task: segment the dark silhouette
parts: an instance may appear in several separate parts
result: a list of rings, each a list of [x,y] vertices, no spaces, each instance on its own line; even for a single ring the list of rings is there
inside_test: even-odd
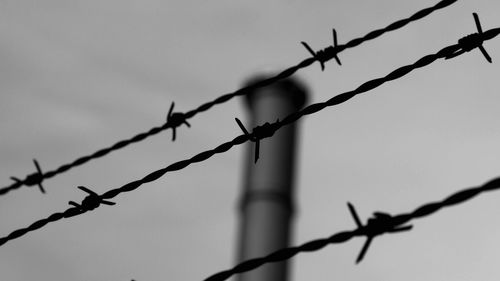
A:
[[[296,65],[286,69],[274,76],[257,82],[230,93],[221,96],[210,102],[204,104],[193,110],[184,113],[182,120],[186,120],[193,117],[199,113],[206,111],[215,105],[224,103],[235,97],[246,95],[253,90],[267,86],[290,76],[300,69],[307,67],[318,60],[324,69],[324,63],[346,49],[355,47],[363,43],[374,39],[388,32],[399,29],[412,22],[423,18],[435,11],[446,7],[456,2],[458,0],[442,0],[435,5],[421,10],[409,17],[392,23],[384,28],[372,31],[362,37],[354,39],[343,45],[337,45],[334,47],[328,47],[317,54],[309,48],[314,57],[306,59]],[[92,160],[100,158],[112,152],[120,149],[133,143],[139,142],[149,137],[157,134],[169,128],[176,128],[173,123],[166,122],[166,124],[152,128],[148,131],[137,135],[128,139],[120,141],[106,148],[101,149],[89,155],[80,157],[72,162],[61,166],[56,169],[40,175],[43,179],[47,179],[63,173],[73,168],[84,164]],[[38,176],[38,174],[27,175],[25,180],[17,180],[12,184],[6,187],[0,188],[0,195],[3,195],[24,185],[29,186],[30,180],[33,176]],[[334,42],[336,36],[334,33]]]
[[[348,207],[359,230],[360,229],[364,228],[366,233],[367,239],[360,252],[356,261],[357,264],[362,260],[368,249],[374,237],[386,233],[394,233],[403,231],[407,231],[412,229],[412,225],[407,226],[403,226],[393,225],[392,217],[389,214],[380,212],[375,212],[373,218],[368,219],[367,223],[364,227],[361,222],[353,205],[348,202]]]
[[[41,169],[39,164],[36,159],[33,159],[33,161],[37,170],[37,172],[33,174],[27,176],[27,178],[23,181],[15,177],[11,177],[11,179],[15,181],[18,184],[29,186],[32,186],[37,185],[42,193],[44,194],[46,193],[44,188],[42,184],[43,179],[44,179],[42,170]]]
[[[477,27],[478,33],[471,34],[462,38],[458,42],[461,47],[460,50],[446,57],[445,59],[449,59],[459,55],[465,52],[468,52],[476,48],[478,48],[484,56],[488,62],[492,63],[492,59],[481,44],[485,41],[482,38],[483,33],[477,13],[472,13]]]
[[[254,163],[256,163],[259,157],[260,139],[268,137],[270,137],[275,133],[276,129],[275,129],[271,126],[276,124],[279,123],[279,118],[276,122],[271,125],[268,121],[262,125],[258,126],[253,129],[252,134],[249,133],[241,122],[238,118],[235,118],[236,121],[238,125],[245,135],[249,137],[250,141],[255,142],[255,158]]]
[[[184,124],[188,127],[190,127],[190,124],[186,121],[186,117],[184,113],[177,112],[173,113],[172,112],[175,104],[173,101],[172,103],[168,113],[166,121],[167,121],[167,124],[170,124],[172,129],[172,141],[175,141],[176,137],[176,128]]]
[[[365,236],[369,239],[379,234],[408,230],[412,227],[403,225],[414,219],[428,216],[436,212],[445,207],[448,207],[463,203],[484,192],[500,189],[500,176],[488,182],[481,186],[462,190],[449,196],[442,201],[429,203],[421,206],[410,213],[405,213],[394,216],[382,213],[375,213],[375,219],[371,219],[364,227],[357,218],[358,229],[349,230],[336,233],[329,237],[310,241],[298,246],[281,249],[270,254],[264,257],[256,258],[245,261],[237,265],[231,269],[219,272],[203,280],[205,281],[223,281],[228,279],[235,274],[246,272],[257,268],[265,264],[283,261],[291,258],[301,252],[311,252],[319,250],[330,244],[337,244],[346,242],[357,236]],[[364,248],[368,248],[366,242]]]
[[[393,71],[384,77],[373,79],[364,83],[354,90],[337,95],[324,102],[312,104],[298,111],[287,116],[282,120],[268,125],[269,130],[275,131],[287,125],[296,121],[304,116],[309,115],[329,107],[343,103],[357,95],[376,88],[385,83],[402,77],[414,70],[429,65],[438,59],[445,58],[463,49],[459,43],[446,47],[434,54],[427,55],[421,58],[412,64],[401,67]],[[99,196],[100,199],[111,199],[124,192],[129,192],[138,188],[142,185],[156,180],[164,175],[168,172],[178,171],[194,163],[202,162],[212,157],[213,155],[226,152],[234,146],[239,145],[253,139],[261,139],[266,136],[256,136],[254,130],[251,134],[245,134],[238,136],[231,141],[221,144],[214,149],[202,152],[188,159],[176,162],[166,167],[153,172],[138,180],[126,184],[118,188],[110,190]],[[52,214],[47,218],[36,221],[28,227],[16,230],[4,237],[0,237],[0,246],[11,240],[18,238],[29,232],[40,228],[51,222],[57,221],[61,219],[85,213],[78,208],[74,207],[61,212]],[[482,33],[476,40],[483,42],[492,39],[500,34],[500,28],[495,28]]]
[[[98,194],[91,190],[83,186],[78,186],[79,189],[88,193],[89,195],[83,199],[82,203],[78,204],[72,201],[69,201],[69,204],[74,206],[83,212],[92,210],[100,206],[100,204],[113,205],[117,204],[116,203],[104,200],[100,198]]]
[[[336,51],[334,49],[338,47],[336,30],[332,28],[333,36],[333,45],[326,48],[317,52],[313,51],[311,47],[305,42],[303,41],[301,42],[306,49],[312,54],[313,58],[317,60],[320,64],[323,72],[325,68],[324,64],[325,62],[330,60],[333,56],[338,64],[341,65],[340,59],[339,59]]]

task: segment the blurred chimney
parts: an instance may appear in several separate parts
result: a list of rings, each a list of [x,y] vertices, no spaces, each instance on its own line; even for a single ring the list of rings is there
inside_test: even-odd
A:
[[[266,255],[280,248],[288,247],[291,239],[291,220],[294,210],[294,183],[297,140],[297,122],[281,128],[271,137],[260,141],[260,156],[256,164],[254,161],[255,142],[250,142],[246,144],[245,170],[243,188],[243,192],[240,199],[240,223],[238,247],[238,262]],[[271,123],[301,109],[306,102],[307,94],[304,86],[294,79],[289,78],[278,82],[264,88],[257,89],[247,96],[246,103],[250,114],[250,124],[245,125],[250,132],[255,127],[267,122]],[[237,276],[239,281],[286,281],[288,277],[288,262],[280,262],[263,266],[257,269]],[[257,77],[250,80],[247,85],[260,80],[264,77]]]

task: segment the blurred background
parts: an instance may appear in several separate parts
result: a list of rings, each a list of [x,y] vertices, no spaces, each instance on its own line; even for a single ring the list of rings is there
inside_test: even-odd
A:
[[[0,186],[11,184],[10,176],[23,177],[35,170],[31,159],[36,158],[46,171],[163,123],[172,100],[176,111],[187,111],[240,87],[245,80],[263,70],[281,70],[310,56],[299,41],[307,41],[316,51],[332,44],[331,29],[336,28],[341,44],[436,4],[438,0],[367,0],[187,1],[120,1],[2,0],[0,9]],[[477,49],[447,62],[442,60],[346,102],[303,119],[300,124],[297,179],[297,211],[294,221],[293,245],[355,227],[345,202],[353,202],[364,222],[375,211],[394,213],[410,211],[423,203],[439,200],[460,189],[481,184],[499,175],[500,155],[499,103],[500,39],[493,39],[484,44],[494,62],[489,64]],[[84,215],[56,222],[0,247],[0,279],[10,281],[87,280],[195,281],[232,266],[236,257],[237,201],[241,190],[245,147],[240,145],[230,151],[166,176],[133,192],[115,197],[116,206],[104,206]],[[360,266],[353,263],[365,239],[359,238],[312,253],[300,254],[292,260],[291,280],[498,280],[499,236],[500,193],[489,194],[415,222],[413,231],[376,238]],[[22,188],[0,198],[0,236],[69,207],[68,200],[79,202],[87,195],[75,187],[83,185],[101,194],[179,160],[185,159],[242,134],[233,117],[249,121],[242,98],[237,98],[189,120],[191,128],[179,127],[176,142],[172,142],[170,130],[43,182],[48,194],[42,195],[37,188]],[[318,63],[297,73],[310,92],[310,103],[319,102],[415,61],[477,31],[471,12],[478,12],[484,31],[499,26],[500,2],[492,0],[460,1],[406,27],[339,54],[343,66],[330,61],[323,73]]]

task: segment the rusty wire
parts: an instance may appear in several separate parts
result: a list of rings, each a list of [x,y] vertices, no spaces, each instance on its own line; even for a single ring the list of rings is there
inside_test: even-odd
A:
[[[177,171],[183,169],[192,164],[204,161],[217,154],[223,153],[229,150],[234,146],[242,144],[250,140],[255,141],[273,134],[269,131],[275,131],[288,124],[295,122],[301,118],[329,107],[340,104],[359,94],[376,88],[385,83],[402,77],[414,70],[425,66],[441,58],[445,58],[465,48],[462,44],[458,43],[445,47],[436,53],[425,56],[416,61],[415,63],[401,67],[393,71],[384,77],[371,80],[364,83],[354,90],[337,95],[333,97],[325,102],[312,104],[297,112],[290,114],[282,120],[269,124],[265,128],[266,132],[258,135],[255,134],[255,129],[251,134],[247,133],[238,136],[231,141],[221,144],[214,149],[202,152],[188,159],[176,162],[166,167],[153,172],[138,180],[133,181],[122,186],[108,191],[100,195],[90,194],[83,200],[82,204],[68,209],[63,212],[55,213],[44,219],[39,220],[27,227],[16,230],[4,237],[0,237],[0,246],[11,240],[18,238],[28,233],[44,226],[51,222],[57,221],[63,218],[67,218],[85,213],[95,208],[89,208],[92,206],[98,206],[107,199],[111,199],[124,192],[129,192],[138,188],[142,185],[156,180],[160,178],[168,172]],[[500,33],[500,28],[495,28],[482,33],[477,37],[476,47],[479,47],[482,43],[495,37]],[[335,235],[335,241],[347,240],[353,235],[350,231]],[[359,230],[353,234],[360,235],[365,235],[367,234]],[[425,207],[424,210],[428,210],[435,205],[431,205],[431,207]],[[425,211],[419,211],[416,213],[420,214]],[[453,195],[453,199],[458,195]],[[409,221],[407,217],[405,221]]]
[[[304,60],[296,65],[284,70],[276,75],[271,77],[254,83],[230,93],[221,96],[210,102],[204,104],[193,110],[183,113],[178,112],[172,114],[173,102],[168,115],[167,123],[161,126],[154,127],[147,131],[125,140],[122,140],[106,148],[101,149],[91,154],[79,158],[70,163],[61,166],[53,170],[43,173],[38,172],[26,176],[24,180],[16,179],[13,183],[8,186],[0,188],[0,196],[23,186],[39,186],[43,180],[64,173],[73,168],[84,164],[92,160],[100,158],[114,151],[124,148],[130,144],[139,142],[149,137],[157,134],[169,128],[173,128],[173,140],[175,140],[175,129],[179,126],[183,124],[189,125],[186,120],[193,117],[199,113],[206,111],[216,105],[225,103],[235,97],[246,95],[256,89],[267,86],[293,75],[298,70],[309,66],[317,60],[323,67],[325,62],[337,57],[337,54],[349,48],[355,47],[367,41],[372,40],[388,32],[399,29],[412,22],[420,19],[435,11],[446,7],[456,2],[458,0],[442,0],[435,5],[421,10],[407,18],[396,21],[383,28],[372,31],[362,37],[354,39],[345,44],[330,46],[316,53],[310,58]]]

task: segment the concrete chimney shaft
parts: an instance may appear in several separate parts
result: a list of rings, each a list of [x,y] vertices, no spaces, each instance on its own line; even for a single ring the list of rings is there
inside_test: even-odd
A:
[[[278,249],[289,246],[290,236],[290,223],[294,208],[294,198],[293,194],[294,186],[297,122],[282,128],[271,137],[260,140],[260,159],[254,164],[254,153],[255,145],[252,141],[246,145],[245,169],[243,192],[240,203],[241,218],[240,225],[238,257],[238,262],[266,255]],[[301,109],[306,102],[306,90],[299,82],[290,78],[256,90],[247,96],[246,103],[249,108],[251,123],[246,126],[249,130],[266,122],[275,122],[278,118],[282,119],[289,114]],[[286,261],[263,266],[250,272],[237,275],[238,281],[286,281],[288,277],[288,269]],[[258,81],[263,78],[254,78],[250,82]]]

